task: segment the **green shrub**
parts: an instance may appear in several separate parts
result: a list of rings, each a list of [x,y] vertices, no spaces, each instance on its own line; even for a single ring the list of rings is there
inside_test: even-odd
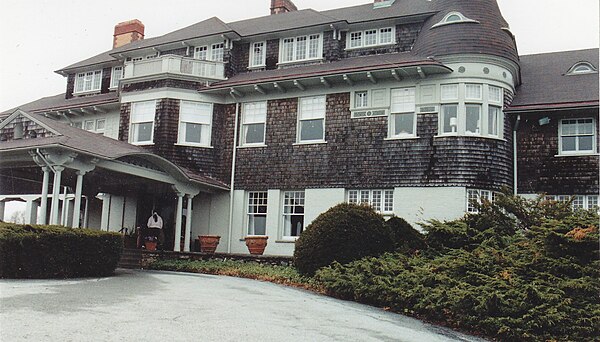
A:
[[[63,278],[97,276],[106,276],[113,273],[121,256],[122,248],[122,236],[117,233],[111,233],[85,229],[73,229],[56,226],[43,226],[21,225],[9,223],[0,223],[0,278]]]
[[[386,225],[390,231],[395,250],[407,253],[411,253],[418,250],[424,249],[426,245],[424,236],[418,231],[411,226],[408,222],[401,218],[397,217],[393,217],[385,222]]]
[[[598,214],[591,211],[566,211],[558,205],[536,200],[528,201],[508,196],[496,204],[488,204],[479,213],[451,222],[431,222],[428,230],[434,234],[427,237],[432,250],[409,256],[402,253],[388,253],[378,257],[369,257],[344,265],[337,263],[318,271],[315,277],[327,291],[338,296],[392,309],[397,312],[410,314],[458,328],[475,332],[503,341],[542,341],[546,340],[577,341],[595,340],[600,334],[600,303],[597,298],[600,291],[600,257],[598,249]]]
[[[294,263],[300,274],[311,275],[318,269],[334,262],[345,263],[367,256],[377,255],[393,249],[393,245],[388,228],[384,225],[384,218],[370,207],[344,203],[331,208],[313,221],[302,233],[296,242],[294,256]]]

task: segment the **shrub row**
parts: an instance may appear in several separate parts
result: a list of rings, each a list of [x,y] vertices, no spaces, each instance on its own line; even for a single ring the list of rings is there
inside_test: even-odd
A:
[[[316,278],[330,294],[379,306],[505,341],[540,341],[549,340],[580,341],[595,340],[600,334],[600,303],[597,298],[600,291],[600,260],[598,248],[598,214],[590,211],[573,212],[565,205],[545,201],[541,198],[530,201],[511,196],[501,196],[495,204],[486,203],[480,207],[480,213],[450,222],[432,221],[425,225],[427,248],[416,254],[397,252],[366,258],[346,264],[336,263],[317,272]]]
[[[0,278],[63,278],[97,276],[107,276],[114,272],[122,252],[122,236],[117,233],[104,232],[86,229],[73,229],[57,226],[43,226],[21,225],[9,223],[0,223]]]

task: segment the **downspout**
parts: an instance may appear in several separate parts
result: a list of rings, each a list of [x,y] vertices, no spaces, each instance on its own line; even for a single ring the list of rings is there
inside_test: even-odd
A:
[[[518,175],[517,154],[517,132],[519,127],[520,121],[520,115],[517,115],[517,116],[513,130],[513,174],[514,190],[513,188],[514,195],[517,195],[518,189]]]
[[[236,98],[235,122],[234,125],[234,137],[232,147],[233,145],[232,160],[231,168],[230,191],[229,223],[228,228],[228,238],[227,253],[231,253],[232,237],[232,233],[234,196],[235,169],[236,161],[237,143],[238,127],[239,107],[239,103]]]

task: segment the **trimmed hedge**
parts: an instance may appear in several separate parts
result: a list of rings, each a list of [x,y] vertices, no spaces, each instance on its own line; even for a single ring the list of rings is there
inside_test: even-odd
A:
[[[428,247],[425,241],[425,236],[411,226],[407,221],[402,218],[394,216],[385,222],[386,226],[389,228],[393,243],[394,243],[394,249],[399,252],[410,254]]]
[[[393,242],[391,238],[389,228],[385,225],[383,217],[368,206],[344,203],[335,206],[317,217],[302,233],[296,242],[294,254],[294,264],[300,273],[304,275],[312,275],[320,268],[329,265],[333,262],[346,263],[368,256],[375,256],[394,249]]]
[[[0,278],[63,278],[105,276],[113,274],[121,255],[123,247],[122,236],[117,233],[104,232],[87,229],[74,229],[58,226],[22,225],[10,223],[0,223]]]

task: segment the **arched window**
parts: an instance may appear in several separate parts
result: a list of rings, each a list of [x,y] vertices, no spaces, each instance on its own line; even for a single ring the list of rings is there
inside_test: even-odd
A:
[[[598,71],[597,70],[591,63],[583,61],[585,62],[579,62],[575,64],[571,67],[567,73],[567,75],[575,75],[592,73],[596,73]]]
[[[471,19],[465,16],[462,13],[454,11],[447,14],[446,14],[442,20],[436,24],[431,27],[433,28],[450,24],[465,23],[479,23],[479,21]]]

